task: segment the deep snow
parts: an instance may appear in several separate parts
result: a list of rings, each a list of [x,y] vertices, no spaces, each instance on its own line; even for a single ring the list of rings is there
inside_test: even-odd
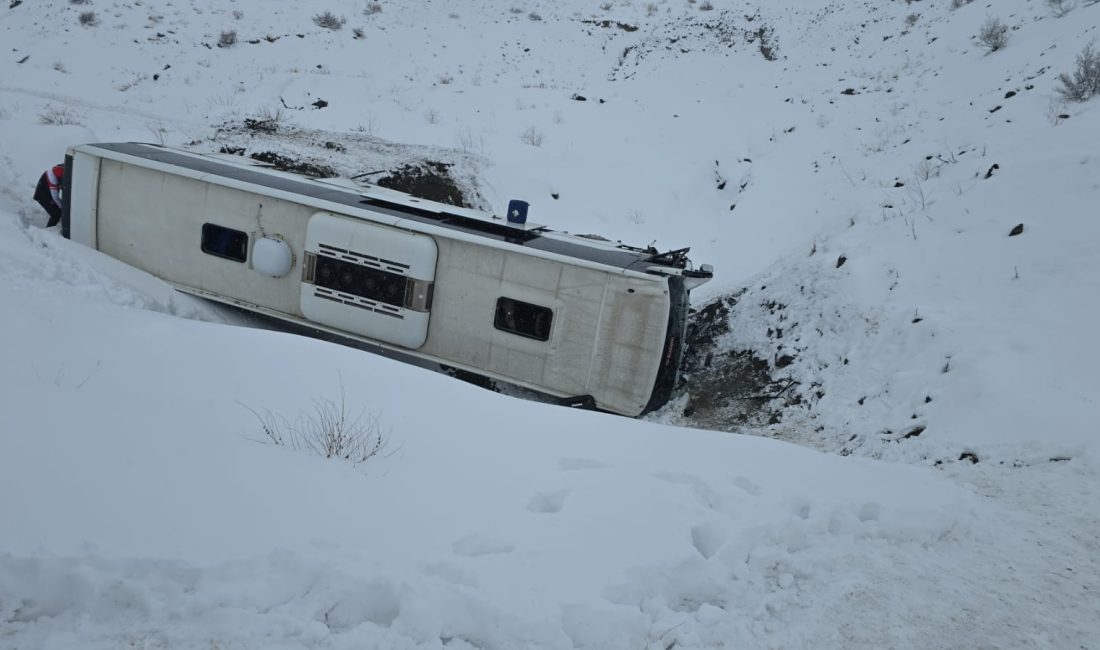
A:
[[[711,3],[490,2],[328,2],[100,2],[25,1],[0,11],[0,275],[0,492],[0,648],[290,648],[1095,647],[1100,634],[1100,495],[1097,448],[1100,349],[1092,339],[1100,272],[1098,101],[1059,105],[1056,78],[1097,35],[1100,4],[1081,3],[1061,18],[1037,0],[951,6],[951,1]],[[714,264],[717,276],[694,301],[736,299],[718,351],[750,351],[769,362],[775,378],[797,382],[777,424],[748,424],[683,415],[694,389],[645,421],[580,412],[487,392],[431,372],[323,342],[238,325],[241,319],[40,228],[46,217],[30,198],[37,176],[73,143],[112,140],[157,141],[209,151],[228,144],[323,160],[349,176],[424,156],[448,162],[480,206],[498,212],[515,196],[531,201],[533,221],[667,249],[691,245],[695,262]],[[388,440],[384,453],[358,465],[267,444],[253,410],[297,418],[344,391],[350,409],[376,416]],[[1007,48],[990,53],[973,38],[991,16],[1011,26]],[[276,114],[287,137],[261,138],[225,126]],[[341,30],[322,30],[310,18],[324,10],[348,18]],[[324,147],[324,141],[356,143],[343,154]],[[229,29],[238,32],[234,47],[215,47]]]

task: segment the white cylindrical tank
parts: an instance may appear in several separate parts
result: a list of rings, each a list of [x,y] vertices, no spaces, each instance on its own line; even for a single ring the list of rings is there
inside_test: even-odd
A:
[[[294,263],[294,256],[290,247],[284,240],[265,236],[257,239],[253,247],[252,262],[253,268],[259,272],[274,277],[282,277],[290,271]]]

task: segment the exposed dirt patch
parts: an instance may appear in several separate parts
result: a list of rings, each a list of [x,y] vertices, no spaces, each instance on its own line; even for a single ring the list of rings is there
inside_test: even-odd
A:
[[[450,150],[397,144],[356,132],[341,133],[301,128],[282,118],[228,121],[220,126],[212,139],[220,152],[237,155],[272,165],[277,169],[315,178],[343,177],[407,193],[418,198],[464,207],[488,209],[477,188],[477,161],[471,156]]]
[[[450,174],[450,165],[445,163],[430,161],[416,164],[406,164],[374,182],[379,186],[404,192],[416,197],[462,207],[473,207],[466,200],[461,190]]]
[[[682,415],[695,427],[723,430],[748,425],[763,425],[779,423],[784,406],[797,398],[791,388],[795,385],[792,380],[777,379],[771,375],[771,363],[749,351],[723,348],[723,336],[729,332],[729,313],[737,304],[739,294],[716,300],[703,306],[691,318],[687,343],[688,347],[681,369],[688,398]]]
[[[608,28],[614,27],[626,32],[634,32],[638,30],[637,26],[617,21],[607,20],[581,20],[582,23],[596,26],[607,29]]]
[[[276,169],[300,174],[314,178],[329,178],[337,175],[336,170],[326,165],[295,159],[269,151],[250,153],[250,158],[273,165]]]
[[[618,62],[610,72],[609,79],[629,78],[644,61],[653,58],[674,58],[690,52],[710,52],[726,54],[739,45],[756,45],[765,57],[775,57],[777,40],[771,29],[758,21],[759,16],[749,16],[738,10],[708,12],[704,15],[691,15],[658,25],[644,34],[618,35],[622,39],[633,39],[624,44]],[[615,23],[607,21],[606,27],[615,27]],[[591,23],[603,27],[602,20]]]
[[[269,134],[273,134],[279,132],[279,119],[275,117],[269,118],[245,118],[243,122],[243,127],[249,131]]]

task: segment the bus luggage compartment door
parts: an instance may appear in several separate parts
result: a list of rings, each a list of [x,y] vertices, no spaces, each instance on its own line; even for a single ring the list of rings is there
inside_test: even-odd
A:
[[[300,304],[303,314],[312,321],[372,339],[410,349],[421,348],[427,337],[438,249],[434,240],[428,236],[322,212],[313,215],[308,223],[304,257]]]

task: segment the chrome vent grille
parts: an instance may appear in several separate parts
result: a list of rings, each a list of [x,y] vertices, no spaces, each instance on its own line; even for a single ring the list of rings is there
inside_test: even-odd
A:
[[[325,254],[306,251],[303,257],[302,282],[314,286],[316,296],[322,298],[392,316],[401,317],[402,308],[418,312],[430,312],[435,283],[410,277],[405,273],[411,268],[407,265],[319,243],[319,248],[330,253]],[[395,265],[405,272],[399,273],[391,270]],[[343,251],[340,255],[331,254],[331,251]]]
[[[390,305],[358,296],[332,290],[324,287],[314,286],[314,296],[320,298],[384,315],[400,319],[404,319],[400,308]]]
[[[325,244],[318,244],[318,250],[317,254],[345,261],[362,266],[366,266],[387,272],[403,275],[408,275],[410,267],[406,264]]]

